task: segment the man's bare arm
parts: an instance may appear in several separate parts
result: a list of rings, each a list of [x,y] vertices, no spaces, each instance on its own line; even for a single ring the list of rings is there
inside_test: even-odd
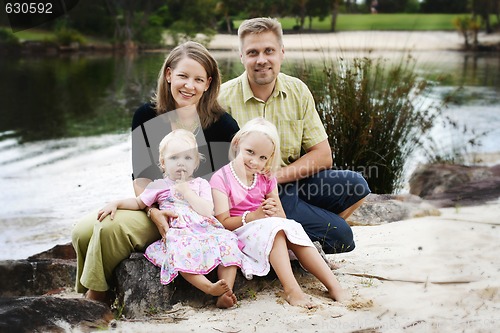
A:
[[[331,150],[328,140],[325,140],[311,147],[301,158],[289,165],[280,169],[276,175],[278,183],[285,183],[290,182],[308,177],[318,172],[319,171],[331,168],[333,162]]]

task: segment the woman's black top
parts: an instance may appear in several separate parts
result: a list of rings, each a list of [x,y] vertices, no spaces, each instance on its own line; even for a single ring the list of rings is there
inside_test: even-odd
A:
[[[163,178],[162,172],[159,166],[159,144],[164,137],[172,131],[171,123],[172,119],[168,112],[164,114],[157,116],[154,107],[151,103],[147,103],[136,109],[132,122],[132,157],[133,173],[132,178],[147,178],[152,180]],[[195,172],[194,177],[202,177],[208,180],[212,173],[229,162],[228,155],[230,142],[234,135],[239,129],[237,122],[227,113],[224,113],[217,121],[207,128],[199,131],[196,135],[199,151],[204,155],[205,159],[201,161],[199,168]]]

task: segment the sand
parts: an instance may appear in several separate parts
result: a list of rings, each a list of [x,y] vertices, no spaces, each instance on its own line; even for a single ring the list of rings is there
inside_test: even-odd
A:
[[[414,332],[495,332],[500,325],[498,314],[500,310],[500,224],[500,201],[480,206],[441,209],[441,216],[427,217],[368,227],[353,227],[357,246],[354,252],[328,256],[342,266],[335,273],[341,283],[351,295],[351,300],[343,304],[327,299],[323,286],[310,276],[300,277],[303,288],[319,302],[319,308],[311,310],[291,306],[282,300],[280,285],[260,292],[247,291],[247,296],[239,301],[238,306],[227,310],[216,309],[213,305],[199,309],[177,303],[169,313],[161,313],[144,320],[132,321],[118,320],[114,332],[148,332],[152,331],[187,332]]]

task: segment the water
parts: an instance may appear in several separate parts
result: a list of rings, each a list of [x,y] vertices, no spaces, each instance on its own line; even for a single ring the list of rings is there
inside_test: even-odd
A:
[[[0,213],[0,260],[25,258],[55,245],[69,242],[72,226],[78,218],[117,198],[132,196],[129,128],[133,112],[137,106],[148,100],[154,90],[157,74],[164,56],[161,52],[132,56],[117,56],[107,55],[52,57],[0,58],[0,98],[2,105],[0,112],[0,199],[3,204]],[[488,132],[482,139],[482,146],[473,148],[475,153],[496,153],[500,151],[500,57],[487,55],[477,57],[467,56],[457,52],[428,52],[417,54],[422,75],[428,76],[447,75],[447,85],[435,89],[432,98],[439,99],[456,86],[466,85],[457,104],[453,104],[445,113],[460,123],[479,132]],[[223,77],[227,79],[241,73],[242,67],[235,53],[216,53]],[[434,132],[443,149],[455,145],[466,137],[437,123]],[[321,62],[323,54],[312,52],[304,54],[289,52],[283,71],[305,59]],[[379,56],[399,59],[402,54],[386,53]],[[423,159],[420,154],[411,163],[410,168]]]

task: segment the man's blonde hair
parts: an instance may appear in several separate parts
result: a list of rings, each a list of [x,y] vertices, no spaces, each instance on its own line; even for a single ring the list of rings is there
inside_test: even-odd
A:
[[[280,168],[281,162],[279,134],[275,125],[262,117],[258,117],[249,121],[236,133],[231,142],[229,153],[230,160],[233,160],[237,155],[239,151],[239,144],[248,134],[257,132],[271,141],[273,145],[273,152],[266,163],[264,167],[263,173],[275,173]]]
[[[239,27],[238,32],[239,44],[240,52],[242,51],[243,41],[245,37],[249,34],[258,34],[270,31],[274,33],[277,38],[280,45],[283,46],[283,34],[281,25],[279,21],[274,18],[270,18],[263,17],[259,18],[254,18],[243,21]]]

